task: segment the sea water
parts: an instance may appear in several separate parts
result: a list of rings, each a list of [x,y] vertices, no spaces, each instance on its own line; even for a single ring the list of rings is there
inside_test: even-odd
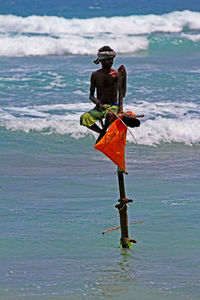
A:
[[[200,7],[196,1],[169,2],[161,5],[161,1],[142,1],[138,4],[133,2],[103,1],[66,2],[60,0],[55,3],[34,1],[28,4],[24,1],[6,2],[1,6],[0,29],[0,223],[0,299],[129,299],[171,299],[200,299],[199,258],[200,249],[199,226],[200,111]],[[119,197],[116,167],[109,159],[93,148],[97,135],[79,124],[80,115],[94,106],[89,100],[90,75],[98,66],[93,64],[98,47],[108,44],[118,52],[114,64],[114,69],[123,63],[127,70],[127,94],[124,100],[124,109],[145,115],[139,128],[131,129],[137,143],[128,131],[125,162],[129,175],[125,175],[126,195],[135,201],[128,206],[129,222],[145,222],[129,226],[129,236],[137,241],[130,250],[124,250],[119,247],[120,231],[116,230],[102,235],[102,231],[119,225],[118,211],[115,206]]]

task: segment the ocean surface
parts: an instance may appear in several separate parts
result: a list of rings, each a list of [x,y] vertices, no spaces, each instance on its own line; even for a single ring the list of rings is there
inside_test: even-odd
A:
[[[200,240],[199,235],[200,221],[199,217],[200,121],[200,1],[160,1],[156,0],[128,1],[111,0],[79,1],[44,1],[6,0],[0,7],[0,300],[36,299],[53,300],[109,299],[144,300],[198,300],[200,296]],[[120,229],[102,235],[102,231],[119,225],[118,211],[115,206],[119,197],[116,166],[101,153],[93,148],[97,135],[79,124],[80,115],[93,107],[89,99],[90,75],[98,67],[92,62],[96,57],[97,49],[104,45],[110,45],[117,53],[114,63],[116,70],[122,63],[126,67],[128,78],[127,94],[124,100],[124,109],[145,115],[139,128],[131,129],[137,144],[129,132],[127,136],[126,165],[128,172],[125,178],[127,196],[135,200],[128,208],[129,222],[145,221],[129,227],[129,236],[138,241],[130,250],[120,249]]]

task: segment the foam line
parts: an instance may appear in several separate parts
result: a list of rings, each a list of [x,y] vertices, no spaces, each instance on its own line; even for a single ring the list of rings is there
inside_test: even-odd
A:
[[[106,43],[118,51],[118,53],[136,53],[139,51],[145,51],[149,49],[151,34],[159,33],[164,39],[166,34],[171,34],[173,36],[179,34],[180,43],[184,43],[185,39],[189,40],[194,43],[199,42],[200,20],[200,13],[187,10],[181,12],[175,11],[167,14],[159,15],[135,15],[124,17],[113,17],[109,18],[103,17],[84,19],[76,19],[78,18],[69,19],[53,16],[35,16],[23,17],[11,15],[0,15],[0,56],[14,56],[47,55],[63,55],[67,54],[86,55],[94,55],[99,47]],[[159,47],[159,39],[157,42]]]

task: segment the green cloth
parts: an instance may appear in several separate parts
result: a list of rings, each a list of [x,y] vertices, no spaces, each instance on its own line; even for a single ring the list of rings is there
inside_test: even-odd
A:
[[[99,120],[106,117],[106,116],[109,111],[102,107],[99,108],[95,107],[95,108],[87,112],[82,115],[81,114],[80,120],[80,124],[85,126],[90,127]],[[104,104],[104,106],[108,108],[113,111],[113,112],[117,114],[119,109],[120,108],[116,105],[114,105]]]

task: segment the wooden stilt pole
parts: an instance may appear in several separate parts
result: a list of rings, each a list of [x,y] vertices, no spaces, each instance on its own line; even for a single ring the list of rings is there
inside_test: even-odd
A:
[[[120,203],[115,206],[118,208],[120,220],[121,237],[120,241],[123,248],[129,248],[129,243],[130,241],[128,233],[128,216],[127,211],[126,198],[124,180],[124,176],[123,172],[118,169],[118,178],[120,197],[119,201]]]
[[[134,200],[128,199],[126,197],[124,179],[124,173],[119,167],[117,173],[118,175],[119,190],[120,196],[119,203],[114,207],[118,208],[120,220],[121,237],[120,241],[123,248],[128,248],[133,244],[130,242],[137,242],[134,240],[130,240],[128,232],[128,221],[127,204],[128,202],[132,202]],[[120,111],[123,111],[123,97],[125,96],[126,90],[126,73],[125,69],[122,65],[118,70],[118,92],[119,90],[118,99],[118,103]]]

